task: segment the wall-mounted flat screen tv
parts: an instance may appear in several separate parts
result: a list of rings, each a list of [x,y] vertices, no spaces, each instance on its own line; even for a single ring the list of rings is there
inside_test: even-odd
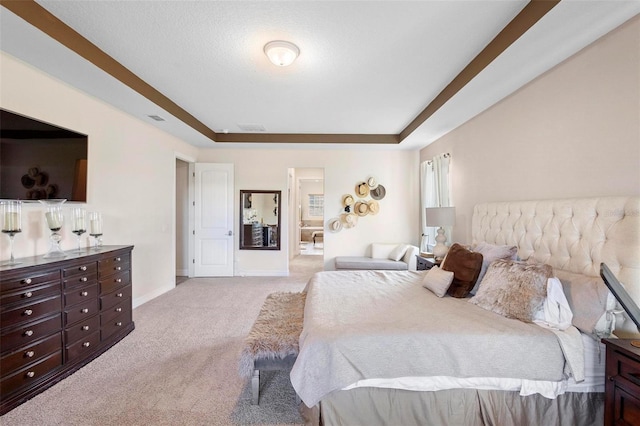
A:
[[[0,109],[0,199],[14,199],[23,201],[49,199],[65,199],[69,201],[86,202],[87,166],[87,158],[88,136],[2,109]]]

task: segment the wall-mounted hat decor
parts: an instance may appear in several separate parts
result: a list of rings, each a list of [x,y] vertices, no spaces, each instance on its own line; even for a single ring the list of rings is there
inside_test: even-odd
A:
[[[370,193],[371,197],[375,200],[380,200],[384,198],[386,194],[386,190],[384,186],[380,185],[378,185],[378,186],[370,191]]]
[[[366,216],[369,212],[369,207],[367,203],[368,202],[361,201],[357,201],[354,207],[354,212],[359,216]]]
[[[342,205],[343,209],[339,217],[331,219],[328,223],[329,232],[338,232],[344,228],[351,228],[355,226],[359,217],[363,217],[369,215],[378,215],[380,208],[378,201],[384,198],[386,194],[386,189],[378,181],[377,177],[370,175],[367,179],[356,184],[355,189],[355,197],[350,194],[343,195],[342,200]],[[372,196],[373,200],[366,200],[367,196]]]
[[[356,196],[360,198],[366,198],[369,194],[370,189],[366,182],[360,182],[356,185],[355,190]]]
[[[379,204],[377,201],[373,200],[372,200],[368,202],[369,214],[374,215],[378,214],[379,210]]]
[[[340,219],[341,218],[334,218],[329,221],[328,227],[329,231],[334,232],[338,232],[343,229],[343,225]]]
[[[378,182],[377,178],[373,176],[369,176],[366,181],[366,182],[370,189],[374,189],[377,188],[378,184]]]

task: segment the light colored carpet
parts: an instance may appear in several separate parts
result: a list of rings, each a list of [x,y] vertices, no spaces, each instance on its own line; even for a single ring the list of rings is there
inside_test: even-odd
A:
[[[238,364],[243,343],[267,295],[277,291],[301,291],[312,274],[322,269],[322,256],[300,256],[291,263],[289,277],[198,278],[190,279],[171,291],[135,309],[133,314],[136,329],[110,350],[71,376],[1,417],[0,422],[3,426],[24,425],[184,425],[295,425],[303,423],[295,403],[295,394],[290,384],[287,372],[266,372],[261,375],[260,406],[251,405],[250,381],[238,377]]]

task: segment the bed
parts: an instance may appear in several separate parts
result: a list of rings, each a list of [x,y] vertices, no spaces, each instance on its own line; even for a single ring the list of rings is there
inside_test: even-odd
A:
[[[289,377],[302,402],[301,408],[307,424],[345,425],[376,424],[424,425],[455,424],[474,425],[603,424],[605,350],[599,340],[613,332],[623,337],[638,336],[637,328],[620,310],[599,277],[600,263],[606,263],[636,301],[640,301],[640,197],[602,197],[596,198],[487,203],[474,207],[471,245],[459,250],[483,255],[479,282],[466,297],[452,297],[426,282],[444,271],[329,271],[317,273],[308,283],[300,352]],[[511,292],[505,300],[505,289]]]

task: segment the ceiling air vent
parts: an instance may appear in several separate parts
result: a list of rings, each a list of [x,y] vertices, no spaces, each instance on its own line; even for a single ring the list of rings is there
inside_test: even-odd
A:
[[[258,124],[237,124],[238,127],[242,130],[246,132],[265,132],[266,128],[262,125]]]
[[[157,115],[148,115],[148,117],[156,121],[165,121],[165,119]]]

